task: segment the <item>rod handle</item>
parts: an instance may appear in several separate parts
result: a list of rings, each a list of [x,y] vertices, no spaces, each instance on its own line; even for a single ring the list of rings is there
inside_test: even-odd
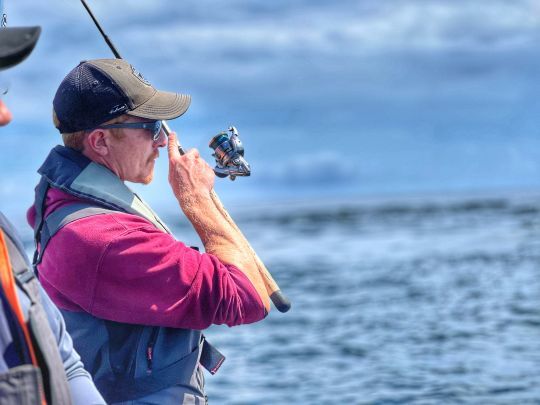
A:
[[[281,290],[276,291],[270,295],[270,298],[276,308],[279,312],[284,313],[290,310],[291,306],[291,303],[289,299],[283,294]]]
[[[283,313],[288,311],[291,307],[291,302],[280,289],[278,285],[259,257],[256,253],[223,205],[214,190],[211,190],[211,197],[215,204],[215,205],[229,223],[244,239],[246,247],[252,255],[256,263],[258,269],[263,279],[268,295],[278,311]]]

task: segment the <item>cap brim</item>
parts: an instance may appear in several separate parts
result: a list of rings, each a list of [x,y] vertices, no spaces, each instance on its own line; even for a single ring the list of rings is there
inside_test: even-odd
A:
[[[15,65],[23,61],[33,50],[41,33],[41,28],[37,26],[35,27],[24,27],[0,28],[0,69],[6,69]]]
[[[127,114],[139,117],[157,120],[170,120],[178,117],[184,114],[190,106],[191,100],[191,96],[176,93],[157,91],[150,99],[133,110],[129,111]]]

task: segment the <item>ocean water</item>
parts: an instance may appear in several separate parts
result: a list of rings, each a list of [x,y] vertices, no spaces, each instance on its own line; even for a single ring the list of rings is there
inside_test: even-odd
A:
[[[397,200],[317,201],[293,205],[272,205],[237,209],[233,216],[293,304],[291,311],[285,315],[273,310],[266,320],[256,324],[232,328],[214,326],[206,334],[228,358],[218,373],[206,379],[210,402],[216,404],[403,404],[517,404],[540,403],[540,196],[501,195],[488,197],[414,198]],[[172,223],[178,236],[190,234],[186,223]]]
[[[407,198],[355,199],[339,201],[313,200],[308,202],[229,207],[232,215],[293,304],[291,311],[283,315],[274,309],[263,322],[236,327],[213,326],[205,334],[228,358],[215,376],[205,375],[210,404],[540,404],[540,193],[519,194],[502,192],[491,195],[420,196]],[[175,212],[162,215],[179,239],[191,245],[201,245],[190,225]],[[30,232],[22,232],[28,252],[32,249]]]

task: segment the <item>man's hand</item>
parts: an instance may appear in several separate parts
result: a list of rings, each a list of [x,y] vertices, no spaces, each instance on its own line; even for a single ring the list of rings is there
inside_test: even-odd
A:
[[[270,310],[269,298],[263,278],[258,267],[256,254],[251,252],[250,245],[224,209],[212,191],[215,178],[212,168],[201,158],[197,150],[190,150],[183,156],[179,154],[176,134],[172,131],[169,135],[168,149],[169,161],[169,182],[178,201],[184,213],[200,237],[206,252],[214,255],[224,263],[234,265],[248,277],[257,291],[267,312]]]
[[[215,177],[213,170],[200,156],[199,152],[195,149],[191,149],[184,155],[180,155],[178,148],[178,142],[175,132],[169,134],[168,148],[169,164],[169,176],[168,178],[174,194],[182,206],[194,196],[200,194],[208,196],[214,185]]]

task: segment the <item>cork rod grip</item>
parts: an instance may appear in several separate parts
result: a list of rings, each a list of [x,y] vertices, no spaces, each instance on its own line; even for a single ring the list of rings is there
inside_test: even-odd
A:
[[[246,243],[246,247],[248,248],[254,259],[258,269],[264,281],[268,295],[276,308],[279,311],[283,313],[288,311],[291,307],[291,301],[284,295],[268,270],[249,243],[236,224],[224,207],[214,190],[211,190],[211,197],[216,207],[221,213],[230,225],[238,231],[242,236]]]

